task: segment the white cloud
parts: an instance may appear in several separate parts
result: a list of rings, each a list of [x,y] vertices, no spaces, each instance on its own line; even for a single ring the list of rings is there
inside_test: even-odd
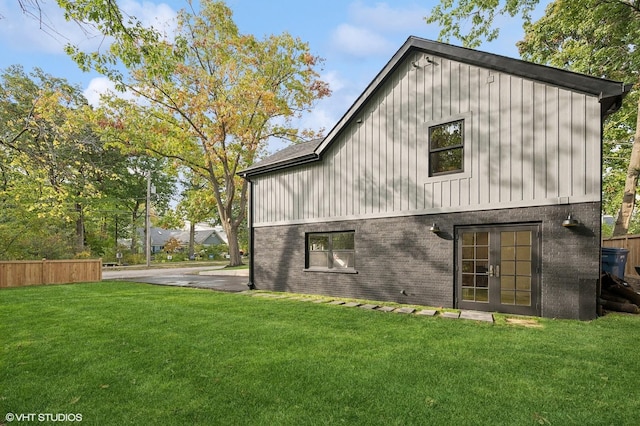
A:
[[[374,56],[387,57],[398,48],[396,41],[398,37],[405,39],[410,35],[423,34],[428,28],[423,18],[429,13],[429,9],[418,5],[411,5],[399,7],[382,2],[370,6],[359,0],[349,4],[347,21],[340,24],[333,30],[331,37],[331,45],[336,51],[353,57],[357,59]]]
[[[354,23],[384,32],[402,32],[408,35],[413,31],[418,30],[424,30],[426,24],[423,18],[429,14],[429,9],[416,5],[412,5],[400,8],[396,8],[386,3],[381,2],[377,3],[373,6],[369,6],[360,1],[357,1],[350,4],[349,9],[349,16]]]
[[[369,57],[373,55],[386,55],[396,47],[388,40],[383,36],[367,28],[344,23],[338,26],[333,32],[331,37],[332,45],[339,51],[355,57]]]
[[[116,90],[114,83],[105,77],[96,77],[91,80],[83,93],[89,104],[95,107],[99,106],[101,100],[101,96],[105,94],[115,94],[119,97],[125,99],[133,99],[137,97],[129,92],[121,92]]]
[[[336,123],[340,117],[336,117],[335,113],[329,110],[322,107],[315,107],[312,112],[305,116],[303,120],[301,120],[301,124],[303,128],[308,128],[316,130],[324,129],[325,136],[333,127]]]
[[[341,77],[337,71],[328,71],[330,72],[323,73],[320,77],[321,80],[329,84],[330,89],[335,92],[342,90],[348,83]]]
[[[91,25],[81,25],[75,22],[69,22],[65,20],[63,10],[54,2],[42,1],[38,2],[39,9],[35,7],[29,8],[26,13],[20,8],[17,1],[2,1],[0,12],[4,18],[0,20],[0,39],[5,40],[4,45],[13,45],[16,51],[25,51],[50,54],[64,54],[64,47],[67,43],[78,45],[84,50],[94,50],[107,48],[108,42]],[[124,11],[131,16],[135,16],[146,25],[152,25],[156,28],[171,31],[175,26],[176,13],[166,3],[154,4],[146,1],[141,3],[133,1],[126,1],[121,6]]]
[[[84,94],[85,98],[88,100],[89,104],[95,107],[99,106],[101,95],[110,92],[115,92],[115,84],[105,77],[99,77],[91,80],[87,88],[85,89]]]
[[[164,31],[172,35],[177,25],[177,12],[173,10],[170,6],[165,3],[156,4],[148,1],[139,2],[128,0],[120,3],[120,5],[125,14],[136,18],[146,27],[152,27],[159,31]]]

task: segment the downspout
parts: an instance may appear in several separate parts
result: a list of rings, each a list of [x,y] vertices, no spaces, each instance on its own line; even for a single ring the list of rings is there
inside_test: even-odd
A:
[[[248,184],[249,196],[248,211],[247,216],[249,235],[248,243],[249,259],[249,281],[247,285],[251,291],[256,289],[254,279],[254,237],[253,214],[254,205],[253,198],[253,192],[252,183],[245,173],[242,177],[246,180]]]
[[[598,255],[598,278],[596,284],[596,294],[595,296],[596,310],[595,314],[596,318],[603,316],[603,310],[600,301],[602,285],[602,256],[603,238],[602,219],[603,197],[603,188],[604,180],[603,176],[604,168],[604,123],[608,114],[601,106],[600,133],[600,185],[599,189],[600,195],[600,204],[599,231],[599,239],[598,244],[599,248]]]

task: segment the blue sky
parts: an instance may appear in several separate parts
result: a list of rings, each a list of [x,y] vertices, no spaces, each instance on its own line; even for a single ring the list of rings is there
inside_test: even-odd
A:
[[[261,36],[287,32],[308,42],[313,53],[325,59],[320,77],[331,84],[332,96],[319,102],[313,111],[302,118],[300,126],[316,129],[325,128],[328,132],[408,37],[412,35],[435,40],[440,28],[426,25],[424,19],[438,0],[395,0],[381,1],[359,0],[325,0],[321,1],[289,0],[228,0],[227,4],[234,12],[234,20],[242,32]],[[25,15],[20,9],[17,0],[0,0],[0,69],[19,63],[28,71],[37,66],[55,77],[63,77],[82,88],[90,102],[97,102],[100,93],[111,85],[98,74],[81,72],[62,50],[67,41],[88,49],[100,46],[100,38],[85,32],[75,24],[65,22],[61,12],[54,0],[41,0],[43,21]],[[186,0],[118,0],[119,5],[130,14],[148,23],[169,21],[177,10],[187,7]],[[523,35],[521,24],[517,19],[500,18],[501,35],[497,41],[482,46],[480,50],[518,58],[518,53],[515,44]],[[538,17],[545,8],[541,6],[538,11]],[[540,0],[544,6],[550,1]]]

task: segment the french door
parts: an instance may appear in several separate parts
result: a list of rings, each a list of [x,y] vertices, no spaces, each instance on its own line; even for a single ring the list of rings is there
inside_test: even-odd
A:
[[[540,285],[539,280],[540,262],[539,258],[540,244],[539,225],[510,225],[508,226],[474,227],[463,227],[457,229],[456,295],[459,308],[486,311],[493,311],[526,315],[540,315]]]

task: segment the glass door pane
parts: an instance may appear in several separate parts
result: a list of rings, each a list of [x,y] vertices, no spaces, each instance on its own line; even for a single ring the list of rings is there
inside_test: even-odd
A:
[[[502,231],[500,234],[501,245],[500,243],[500,284],[501,288],[500,295],[501,304],[521,306],[531,306],[532,300],[532,231]]]
[[[461,285],[462,289],[461,296],[463,301],[489,303],[489,232],[463,232],[461,238]]]

